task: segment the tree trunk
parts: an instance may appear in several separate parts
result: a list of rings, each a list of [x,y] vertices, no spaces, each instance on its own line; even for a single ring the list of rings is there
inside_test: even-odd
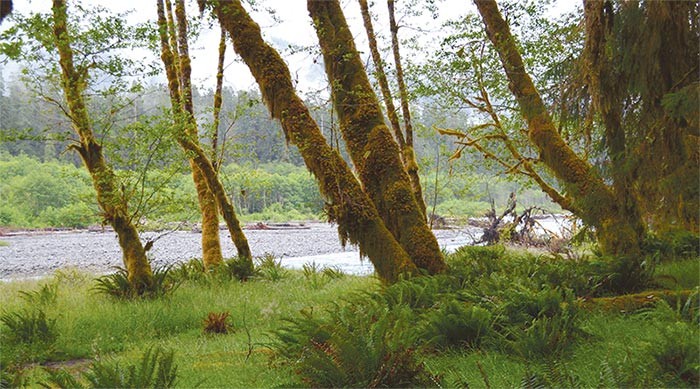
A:
[[[634,220],[636,215],[627,215],[624,208],[617,202],[614,194],[595,173],[590,165],[576,155],[560,136],[540,96],[526,70],[508,25],[503,19],[494,0],[480,0],[475,2],[485,24],[487,34],[497,51],[509,81],[509,87],[518,102],[521,112],[528,124],[529,138],[539,151],[542,160],[564,184],[574,203],[575,207],[581,211],[580,217],[587,223],[595,227],[601,249],[604,253],[616,255],[638,256],[641,251],[642,232],[637,227],[643,224],[638,220]]]
[[[220,119],[220,113],[222,104],[223,77],[226,47],[226,37],[225,30],[221,27],[220,41],[219,45],[216,81],[216,87],[213,102],[213,115],[212,150],[212,163],[217,172],[219,169],[219,161],[218,142]]]
[[[399,121],[396,108],[394,104],[393,99],[384,68],[383,62],[380,55],[373,27],[368,5],[367,0],[358,0],[360,5],[361,12],[370,50],[375,68],[376,75],[387,111],[387,115],[395,137],[401,149],[404,150],[406,143]]]
[[[387,229],[372,202],[364,192],[351,171],[338,152],[328,145],[317,124],[312,118],[307,108],[295,92],[287,66],[277,52],[262,39],[259,26],[252,20],[238,0],[222,2],[216,1],[211,2],[220,22],[230,35],[236,52],[240,55],[251,71],[258,84],[272,116],[280,121],[287,140],[298,147],[307,167],[317,178],[321,192],[330,202],[326,208],[331,220],[337,222],[340,238],[344,244],[348,241],[359,246],[360,252],[368,257],[373,264],[380,278],[386,282],[395,282],[402,273],[416,272],[416,268],[405,251]]]
[[[697,20],[698,6],[689,2],[648,2],[643,5],[633,2],[614,7],[611,1],[584,1],[584,11],[586,39],[583,56],[585,62],[586,82],[595,110],[600,116],[605,129],[605,145],[610,157],[614,191],[621,202],[634,197],[638,200],[627,205],[627,213],[639,212],[645,207],[646,217],[656,231],[679,227],[698,232],[698,177],[697,141],[690,143],[689,123],[685,119],[677,120],[670,118],[661,101],[670,93],[675,93],[697,81],[698,31],[692,27],[691,20]],[[698,117],[697,103],[694,111],[687,117]],[[628,14],[642,16],[628,21]],[[626,131],[631,135],[626,140]]]
[[[400,151],[384,121],[378,101],[371,87],[338,1],[311,1],[306,4],[314,22],[324,59],[327,74],[332,87],[332,95],[340,123],[340,127],[351,157],[366,191],[372,200],[387,226],[418,267],[434,274],[443,271],[446,266],[436,239],[430,230],[413,191],[410,179],[402,164]]]
[[[220,242],[218,208],[213,193],[209,188],[203,172],[195,164],[191,159],[190,163],[193,178],[198,196],[199,205],[202,217],[202,261],[206,270],[223,263],[223,257]],[[180,90],[185,120],[191,121],[191,125],[185,127],[191,139],[198,139],[198,128],[194,118],[194,111],[192,98],[190,57],[188,51],[187,28],[184,0],[176,0],[176,6],[175,11],[178,29],[178,39]]]
[[[249,246],[233,208],[218,177],[216,170],[199,144],[197,125],[194,117],[190,77],[191,69],[188,51],[186,18],[183,0],[176,0],[176,14],[178,30],[176,34],[172,18],[166,21],[164,4],[170,9],[169,0],[157,0],[159,30],[161,41],[161,58],[165,67],[168,80],[175,123],[179,128],[176,135],[178,143],[188,153],[194,182],[197,190],[202,218],[202,239],[203,259],[206,269],[223,262],[219,238],[218,211],[220,211],[226,223],[239,256],[253,261]],[[179,52],[179,58],[175,57],[175,52]]]
[[[80,145],[74,147],[79,153],[91,176],[97,199],[105,220],[113,227],[118,236],[119,243],[123,254],[123,261],[128,273],[129,282],[137,293],[141,294],[150,288],[153,282],[152,271],[137,231],[131,221],[126,200],[118,188],[117,179],[112,169],[107,163],[92,130],[87,108],[82,95],[85,89],[87,72],[76,72],[73,61],[73,53],[67,28],[66,4],[64,0],[53,0],[53,32],[60,59],[62,86],[68,107],[73,128],[80,138]]]
[[[2,23],[2,20],[12,12],[13,5],[12,0],[4,0],[0,1],[0,23]]]
[[[205,269],[210,269],[223,263],[223,256],[221,248],[220,239],[218,209],[214,195],[207,185],[207,181],[202,172],[196,165],[194,161],[190,160],[190,165],[195,186],[197,192],[200,210],[202,217],[202,235],[201,239],[202,249],[202,258]]]
[[[408,100],[408,94],[404,79],[403,70],[399,48],[398,33],[398,26],[395,19],[394,4],[394,0],[387,0],[392,44],[392,51],[395,63],[396,75],[404,121],[404,125],[406,136],[406,147],[402,148],[407,172],[410,178],[416,200],[425,218],[426,216],[426,206],[424,201],[418,173],[418,166],[415,155],[413,137],[413,130],[411,117]]]

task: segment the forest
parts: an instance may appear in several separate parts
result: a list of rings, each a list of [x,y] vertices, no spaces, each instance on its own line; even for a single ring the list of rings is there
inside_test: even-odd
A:
[[[0,278],[0,387],[98,388],[109,387],[695,387],[700,384],[700,7],[697,1],[628,0],[536,1],[502,0],[347,0],[312,0],[290,3],[272,0],[153,0],[149,3],[58,0],[40,5],[24,1],[0,1],[0,261],[7,262],[34,234],[101,230],[118,244],[122,264],[107,273],[80,267],[78,258],[56,258],[76,264],[47,274]],[[305,229],[307,223],[331,223],[343,248],[353,248],[375,271],[370,275],[350,274],[340,267],[306,263],[295,271],[273,254],[255,255],[260,236],[250,229],[269,229],[269,225]],[[159,238],[184,228],[197,235],[199,255],[164,264],[153,254]],[[445,248],[435,229],[482,231],[471,243],[455,250]],[[537,218],[565,217],[567,227],[557,232],[542,228]],[[321,246],[308,234],[304,244]],[[230,243],[237,255],[223,255]]]

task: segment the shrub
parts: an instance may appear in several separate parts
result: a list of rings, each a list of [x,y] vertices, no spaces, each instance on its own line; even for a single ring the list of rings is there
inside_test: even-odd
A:
[[[581,330],[576,326],[576,315],[568,311],[563,312],[563,313],[549,317],[543,316],[533,319],[530,325],[523,330],[513,332],[515,339],[513,346],[515,351],[520,355],[527,358],[536,357],[546,357],[560,354],[573,344]]]
[[[128,280],[128,271],[120,267],[115,267],[117,272],[96,278],[96,284],[93,289],[99,293],[105,294],[120,299],[131,299],[143,297],[152,298],[158,298],[174,291],[179,285],[181,281],[170,276],[172,265],[164,265],[153,267],[153,283],[144,290],[135,289]]]
[[[484,337],[490,333],[492,322],[492,316],[490,312],[483,308],[452,300],[447,302],[438,309],[427,313],[425,318],[426,324],[423,332],[423,336],[430,345],[440,348],[444,348],[452,346],[461,346],[478,347]]]
[[[586,387],[581,381],[579,377],[572,373],[564,363],[559,360],[546,360],[545,367],[542,371],[527,371],[521,382],[521,387],[528,389],[541,388],[582,388]]]
[[[207,316],[204,320],[204,332],[208,334],[228,334],[232,327],[228,321],[229,316],[230,318],[230,314],[227,310],[226,312],[209,312]]]
[[[652,344],[651,353],[662,372],[665,376],[669,376],[675,380],[679,380],[689,385],[696,387],[700,384],[700,346],[698,343],[698,330],[683,322],[676,322],[661,328],[659,332],[659,336],[655,338]]]
[[[287,325],[275,332],[275,351],[293,364],[296,372],[305,384],[314,387],[405,387],[430,385],[433,381],[416,355],[416,351],[411,345],[415,342],[411,334],[414,317],[409,309],[403,307],[389,311],[381,304],[371,301],[362,301],[358,300],[341,305],[337,305],[328,312],[328,318],[314,317],[312,313],[304,312],[300,317],[287,320]]]
[[[446,295],[455,290],[455,278],[451,276],[439,275],[430,277],[419,277],[401,281],[387,287],[380,296],[388,305],[391,308],[401,305],[407,306],[415,310],[420,310],[432,307],[440,301],[444,299]]]
[[[35,343],[50,344],[55,341],[57,336],[55,330],[55,319],[47,319],[43,310],[26,310],[21,312],[5,313],[0,317],[0,321],[5,324],[10,331],[6,338],[12,343],[30,344]]]
[[[43,385],[48,387],[69,388],[171,388],[175,386],[177,379],[177,366],[174,362],[174,351],[164,351],[160,348],[150,348],[145,351],[138,364],[123,366],[113,360],[98,360],[92,363],[88,371],[82,373],[81,379],[77,379],[65,370],[49,372],[49,380]]]
[[[235,257],[230,259],[226,259],[223,265],[216,269],[214,271],[223,271],[225,275],[232,279],[236,279],[242,281],[246,281],[256,276],[257,273],[253,263],[250,259],[241,257]]]
[[[173,279],[180,282],[187,281],[199,281],[203,279],[206,275],[204,264],[202,260],[198,258],[193,258],[188,261],[176,265],[171,269],[170,274]]]
[[[8,330],[2,331],[2,341],[3,347],[2,364],[33,362],[41,362],[46,360],[52,356],[54,352],[54,346],[58,335],[56,329],[56,320],[48,318],[43,310],[37,309],[14,312],[4,313],[0,316],[0,320]]]
[[[39,289],[32,291],[19,291],[20,297],[21,298],[30,305],[47,305],[51,304],[55,302],[57,298],[58,284],[54,283],[48,283],[42,285]]]
[[[257,267],[257,271],[262,278],[275,282],[287,277],[288,272],[282,265],[281,260],[276,260],[274,256],[270,254],[267,254],[259,259],[259,262]]]

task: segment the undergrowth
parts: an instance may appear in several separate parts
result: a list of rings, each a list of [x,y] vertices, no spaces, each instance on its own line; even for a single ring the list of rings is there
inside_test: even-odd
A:
[[[94,280],[83,274],[65,271],[40,282],[0,284],[0,297],[5,301],[0,326],[2,366],[0,384],[7,386],[35,386],[43,381],[55,387],[129,386],[150,387],[160,386],[255,387],[303,386],[324,387],[480,386],[493,387],[698,387],[699,290],[635,310],[592,310],[588,301],[612,294],[605,281],[610,276],[592,261],[509,251],[501,247],[464,248],[448,257],[449,271],[439,276],[407,278],[392,285],[382,285],[374,278],[352,276],[314,265],[298,271],[283,269],[280,262],[269,256],[257,259],[253,268],[237,274],[234,264],[206,271],[198,259],[171,268],[164,279],[169,287],[166,299],[162,293],[146,299],[111,298],[115,294],[94,294]],[[652,279],[681,280],[674,288],[697,289],[699,280],[686,275],[698,265],[687,259],[659,262]],[[85,367],[48,372],[38,365],[85,359]],[[224,336],[209,336],[203,327],[218,333],[228,333]],[[161,350],[172,350],[178,356],[176,370],[172,354]],[[157,373],[162,360],[164,373]]]

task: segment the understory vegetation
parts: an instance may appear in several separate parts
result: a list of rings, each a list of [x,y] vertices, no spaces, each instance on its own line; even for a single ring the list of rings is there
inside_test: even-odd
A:
[[[0,295],[5,302],[0,319],[2,386],[97,387],[127,386],[132,387],[409,387],[696,387],[700,382],[700,310],[700,266],[697,251],[683,252],[682,245],[658,244],[667,251],[659,251],[655,265],[637,294],[619,296],[606,287],[615,270],[610,260],[541,255],[495,247],[465,247],[448,257],[450,270],[444,275],[415,277],[385,287],[376,278],[345,275],[337,269],[308,265],[301,271],[286,270],[274,257],[259,258],[254,268],[245,267],[235,258],[206,274],[199,259],[160,270],[161,293],[135,298],[121,291],[120,272],[95,280],[85,273],[63,270],[44,280],[8,282],[0,285]]]

